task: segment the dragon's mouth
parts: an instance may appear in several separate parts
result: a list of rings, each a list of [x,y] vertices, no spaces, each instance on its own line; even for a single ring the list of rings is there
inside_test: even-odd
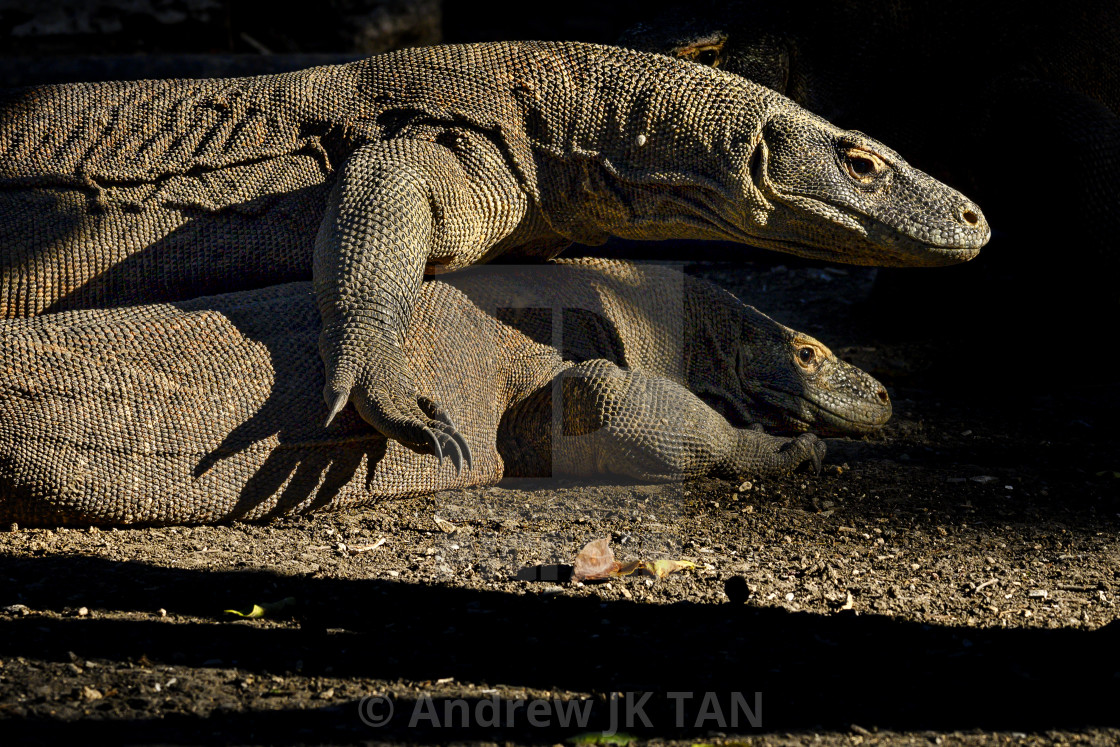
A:
[[[820,435],[862,435],[876,431],[887,423],[892,413],[891,409],[869,400],[863,403],[866,407],[842,409],[836,407],[829,402],[807,396],[802,392],[794,392],[776,387],[763,386],[763,391],[775,394],[775,402],[768,403],[776,424],[775,429],[788,429],[792,433],[812,431]],[[794,401],[797,407],[789,406]]]
[[[807,396],[802,392],[795,392],[777,387],[763,385],[752,398],[746,395],[734,397],[723,391],[710,391],[702,394],[701,398],[735,427],[740,428],[761,424],[767,431],[780,435],[794,435],[811,431],[825,436],[864,435],[876,431],[887,423],[892,413],[891,408],[874,401],[866,401],[862,413],[854,408],[843,410],[827,402]]]
[[[990,228],[983,222],[984,229],[965,229],[947,222],[942,227],[924,229],[931,236],[920,236],[886,220],[860,211],[848,204],[816,195],[802,195],[792,192],[787,196],[813,200],[833,214],[828,217],[835,229],[847,235],[846,239],[834,233],[822,240],[807,239],[786,239],[768,236],[753,236],[749,243],[813,259],[879,266],[933,266],[957,264],[973,259],[990,238]],[[852,253],[854,244],[865,244],[864,255]],[[804,211],[775,194],[774,199],[800,211]],[[931,237],[936,233],[944,237],[938,241]]]
[[[981,245],[971,248],[945,247],[929,244],[898,233],[894,241],[876,242],[860,231],[854,231],[853,235],[875,247],[877,252],[864,254],[853,254],[851,243],[818,244],[792,240],[767,237],[753,237],[749,243],[753,245],[811,259],[849,264],[876,266],[889,266],[893,263],[902,266],[914,266],[918,264],[932,266],[957,264],[970,260],[978,254]]]

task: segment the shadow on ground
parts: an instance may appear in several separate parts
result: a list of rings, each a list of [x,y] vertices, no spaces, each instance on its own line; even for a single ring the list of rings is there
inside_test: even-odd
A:
[[[658,736],[695,736],[706,731],[693,725],[699,700],[686,703],[684,724],[679,729],[669,691],[716,692],[727,709],[731,692],[742,692],[752,706],[755,692],[762,692],[762,731],[841,730],[863,723],[896,730],[1057,729],[1120,725],[1120,672],[1114,655],[1120,636],[1116,622],[1095,631],[950,627],[907,622],[874,615],[796,613],[744,604],[644,604],[494,592],[371,580],[314,579],[261,572],[185,571],[81,557],[14,558],[0,556],[0,577],[31,606],[61,609],[76,592],[107,610],[149,612],[153,595],[177,600],[171,616],[194,615],[193,621],[24,617],[0,621],[0,656],[65,662],[79,645],[81,657],[150,666],[232,666],[243,672],[334,676],[421,681],[444,678],[513,688],[656,692],[644,708]],[[5,726],[9,738],[33,737],[44,742],[110,739],[126,743],[183,743],[219,733],[224,742],[294,743],[342,733],[434,743],[485,735],[486,731],[406,728],[417,696],[397,700],[395,717],[386,729],[373,730],[359,722],[356,702],[313,710],[258,710],[131,720],[124,735],[117,720],[71,722],[31,719]],[[265,587],[300,599],[297,625],[217,622],[218,608],[230,601],[257,597]],[[554,743],[559,736],[555,730],[525,730],[517,739]],[[608,708],[599,702],[589,727],[607,728]]]

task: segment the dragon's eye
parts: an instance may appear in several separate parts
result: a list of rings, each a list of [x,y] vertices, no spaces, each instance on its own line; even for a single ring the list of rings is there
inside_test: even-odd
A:
[[[712,44],[696,44],[674,50],[673,55],[680,59],[687,60],[711,67],[718,67],[721,61],[721,54],[723,42]]]
[[[861,182],[869,182],[886,170],[887,166],[885,162],[875,154],[859,148],[850,148],[844,155],[845,166],[849,174],[855,179]]]
[[[800,348],[797,353],[799,361],[802,365],[807,366],[813,362],[815,358],[815,352],[813,348],[806,346]]]
[[[872,173],[875,169],[874,163],[869,159],[857,156],[850,157],[850,166],[853,172],[859,175],[864,175]]]

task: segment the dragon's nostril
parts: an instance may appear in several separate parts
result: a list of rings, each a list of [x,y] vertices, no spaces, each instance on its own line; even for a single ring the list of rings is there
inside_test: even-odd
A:
[[[965,207],[960,213],[961,220],[968,225],[974,227],[979,225],[980,221],[979,215],[973,210]]]
[[[889,402],[889,397],[887,392],[884,388],[880,388],[877,393],[878,398],[884,403]]]

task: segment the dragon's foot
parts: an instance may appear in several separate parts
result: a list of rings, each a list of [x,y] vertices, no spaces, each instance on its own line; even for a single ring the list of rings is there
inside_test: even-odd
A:
[[[470,470],[473,459],[469,445],[447,412],[439,403],[421,393],[408,371],[401,355],[394,365],[381,365],[375,370],[363,371],[354,376],[328,375],[328,383],[324,389],[324,398],[330,409],[326,424],[330,424],[348,402],[352,402],[360,416],[387,438],[395,440],[420,453],[432,453],[442,462],[444,456],[450,457],[458,474],[465,465]]]
[[[816,474],[820,473],[822,466],[822,460],[826,452],[826,444],[815,435],[810,433],[804,433],[790,440],[780,447],[775,457],[779,464],[778,471],[787,472],[792,471],[806,463],[811,463]]]

